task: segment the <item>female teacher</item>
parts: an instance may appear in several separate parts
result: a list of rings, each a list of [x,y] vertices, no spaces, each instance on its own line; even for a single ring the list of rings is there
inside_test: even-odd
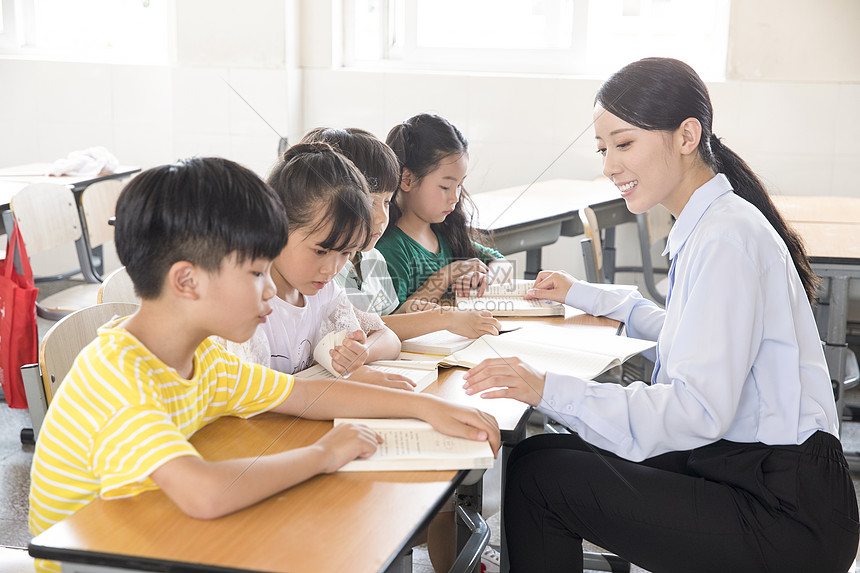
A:
[[[595,139],[605,175],[614,182],[631,212],[642,213],[660,203],[677,218],[668,240],[670,287],[665,310],[640,296],[634,287],[588,284],[561,272],[540,272],[532,294],[625,322],[629,336],[658,341],[652,382],[635,382],[627,386],[591,382],[509,358],[488,359],[466,374],[467,393],[520,399],[568,426],[574,434],[535,436],[515,448],[509,463],[504,499],[505,525],[512,571],[582,571],[582,539],[586,539],[654,572],[847,572],[858,551],[858,509],[854,490],[838,437],[838,419],[833,392],[810,303],[817,285],[800,240],[777,212],[762,183],[742,159],[720,142],[712,131],[713,111],[706,86],[692,68],[677,60],[650,57],[625,66],[600,87],[594,110]]]

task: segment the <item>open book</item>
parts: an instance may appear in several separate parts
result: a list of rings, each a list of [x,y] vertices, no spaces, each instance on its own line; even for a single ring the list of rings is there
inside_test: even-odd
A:
[[[449,355],[470,345],[475,339],[465,337],[446,330],[432,332],[402,341],[401,346],[401,352],[425,354],[433,354],[443,356]]]
[[[618,366],[634,355],[655,346],[656,342],[606,334],[598,334],[585,330],[538,324],[534,324],[497,336],[482,336],[471,345],[445,358],[443,362],[450,365],[471,368],[488,358],[517,357],[539,369],[572,375],[584,379],[592,379],[614,366]]]
[[[482,296],[456,297],[456,307],[461,310],[488,310],[495,316],[508,317],[515,316],[565,316],[565,308],[563,304],[554,301],[539,299],[527,301],[524,297],[529,289],[533,287],[535,281],[525,280],[515,280],[509,283],[489,285]]]
[[[487,441],[477,441],[444,435],[425,422],[414,419],[334,419],[334,425],[352,423],[366,425],[379,434],[383,440],[374,455],[366,459],[355,460],[342,467],[340,471],[399,471],[454,470],[492,467],[494,459],[492,449]]]
[[[385,360],[381,360],[366,364],[377,370],[388,373],[398,374],[408,378],[416,384],[414,392],[420,392],[438,379],[438,361]],[[298,378],[319,378],[335,380],[341,378],[349,380],[349,376],[342,377],[328,370],[321,364],[317,363],[310,367],[294,374]]]

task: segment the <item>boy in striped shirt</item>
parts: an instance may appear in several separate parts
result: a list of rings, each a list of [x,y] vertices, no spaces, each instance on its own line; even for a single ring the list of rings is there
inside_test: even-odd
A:
[[[445,433],[490,442],[496,452],[500,441],[496,420],[479,410],[458,406],[430,396],[345,381],[303,380],[250,363],[243,363],[207,338],[212,335],[239,342],[248,339],[270,311],[268,300],[276,293],[268,269],[287,241],[287,222],[277,195],[251,171],[223,158],[196,158],[143,171],[126,186],[117,203],[115,242],[120,261],[124,264],[142,301],[135,315],[110,321],[81,353],[51,403],[36,446],[31,473],[29,525],[35,535],[77,511],[97,497],[118,499],[160,487],[181,510],[192,517],[210,519],[234,512],[321,473],[332,473],[352,459],[372,455],[380,438],[364,425],[337,426],[312,446],[261,457],[210,462],[203,459],[188,440],[197,430],[221,416],[250,417],[265,410],[323,420],[335,417],[414,417],[426,420]],[[60,571],[57,563],[37,561],[39,571]]]

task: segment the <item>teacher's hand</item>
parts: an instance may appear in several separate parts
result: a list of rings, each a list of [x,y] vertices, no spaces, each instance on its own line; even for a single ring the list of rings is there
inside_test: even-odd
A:
[[[536,276],[534,287],[527,292],[526,299],[547,299],[564,304],[567,293],[576,279],[564,271],[542,271]]]
[[[480,392],[482,398],[512,398],[535,407],[540,403],[546,380],[545,372],[537,370],[515,356],[508,358],[491,358],[483,361],[464,375],[465,383],[463,387],[469,396]]]

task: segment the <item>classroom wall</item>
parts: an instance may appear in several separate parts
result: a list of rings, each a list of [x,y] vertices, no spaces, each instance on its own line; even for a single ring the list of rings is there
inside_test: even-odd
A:
[[[775,194],[860,195],[854,167],[860,163],[860,141],[854,136],[860,128],[860,3],[853,0],[787,0],[734,0],[732,7],[727,81],[708,83],[715,109],[714,129],[727,145],[739,152],[762,176]],[[360,125],[383,137],[394,124],[416,113],[427,111],[447,116],[471,141],[471,161],[466,188],[473,193],[555,177],[592,178],[601,172],[590,126],[593,99],[600,79],[455,73],[412,73],[337,69],[324,59],[304,60],[303,125]],[[583,277],[578,238],[563,238],[555,245],[544,248],[544,268],[562,268]],[[619,229],[619,264],[634,264],[638,261],[633,228]],[[315,39],[322,44],[329,40],[319,35]]]
[[[432,111],[446,116],[461,128],[471,141],[471,163],[467,188],[473,193],[554,177],[592,178],[601,171],[589,127],[593,97],[600,79],[482,74],[361,71],[340,69],[338,38],[341,0],[255,0],[239,3],[228,0],[185,0],[173,3],[176,13],[169,66],[137,66],[0,59],[0,166],[57,159],[76,149],[103,144],[124,163],[152,166],[190,155],[222,154],[265,174],[275,158],[278,137],[223,81],[231,83],[277,131],[295,141],[307,129],[320,125],[361,126],[383,138],[391,126],[417,112]],[[715,131],[764,177],[776,194],[860,195],[854,169],[860,162],[860,140],[852,136],[860,130],[860,4],[854,0],[733,0],[727,81],[708,84],[716,107]],[[544,250],[544,267],[566,269],[582,277],[579,238],[566,238]],[[619,264],[636,263],[633,229],[620,229]]]
[[[296,139],[301,133],[301,72],[298,68],[298,4],[292,0],[252,0],[240,3],[229,0],[184,0],[171,3],[176,11],[169,66],[151,66],[37,61],[0,57],[0,167],[40,161],[46,163],[65,156],[71,151],[101,145],[116,155],[121,163],[149,167],[193,155],[219,155],[237,160],[264,176],[277,157],[278,137],[250,107],[254,109],[281,134]],[[34,257],[34,272],[42,275],[69,268],[76,259],[73,248],[60,249]],[[108,268],[117,266],[115,255],[108,251]],[[245,104],[228,86],[229,82],[251,105]]]

